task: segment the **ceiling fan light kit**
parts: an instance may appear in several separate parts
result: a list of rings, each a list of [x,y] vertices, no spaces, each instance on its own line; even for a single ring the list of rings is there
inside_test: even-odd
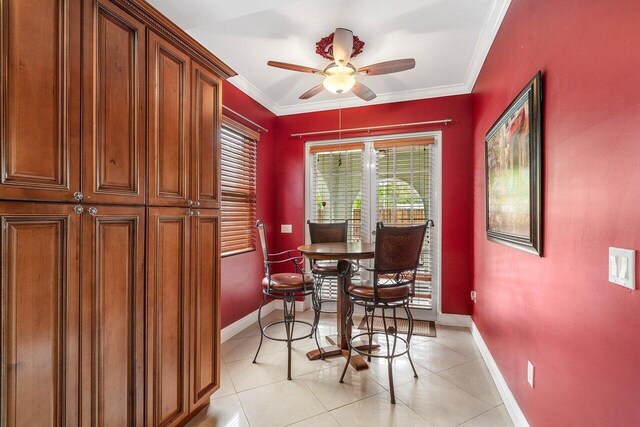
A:
[[[415,65],[415,60],[411,58],[384,62],[363,67],[358,69],[348,61],[361,52],[365,44],[350,30],[338,27],[335,32],[316,43],[316,53],[323,57],[335,61],[325,67],[322,71],[314,68],[274,61],[268,61],[267,65],[293,71],[325,75],[322,84],[316,86],[301,95],[298,99],[308,99],[322,92],[323,88],[335,94],[340,94],[350,91],[355,95],[366,101],[373,100],[377,96],[371,89],[356,80],[356,76],[368,76],[388,74],[413,69]]]
[[[348,91],[352,89],[356,82],[354,75],[356,74],[356,69],[351,64],[347,64],[347,66],[337,65],[332,63],[324,69],[324,73],[326,77],[323,81],[324,88],[333,93],[340,94]]]

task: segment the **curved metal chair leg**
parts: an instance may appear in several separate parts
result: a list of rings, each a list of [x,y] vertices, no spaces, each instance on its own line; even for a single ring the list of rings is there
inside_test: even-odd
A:
[[[348,340],[348,345],[349,349],[348,354],[344,368],[341,376],[339,382],[342,383],[344,382],[344,377],[350,363],[352,352],[352,345],[351,340]],[[350,326],[354,309],[354,303],[350,302],[349,310],[348,311],[346,320],[346,331]]]
[[[256,363],[257,358],[263,342],[264,336],[264,332],[262,327],[261,318],[261,311],[265,302],[266,298],[266,296],[263,292],[263,298],[258,311],[258,323],[260,331],[260,342],[252,363]]]
[[[368,349],[368,353],[371,354],[372,352],[372,343],[373,333],[375,314],[375,306],[374,308],[373,306],[370,317],[366,310],[365,309],[365,314],[367,317],[366,321],[367,321],[368,343],[369,344]],[[367,362],[371,362],[371,355],[367,356]],[[371,325],[369,325],[369,316],[371,319]]]
[[[411,358],[410,343],[412,335],[414,324],[413,318],[407,303],[404,306],[407,316],[409,325],[408,330],[407,340],[407,344],[409,347],[407,353],[408,358],[414,374],[414,378],[418,379],[418,375],[412,360]]]
[[[391,400],[391,404],[395,404],[395,398],[393,378],[393,355],[395,352],[395,336],[394,341],[393,349],[391,348],[389,340],[389,330],[387,326],[386,316],[384,307],[382,308],[382,312],[383,326],[385,333],[387,348],[388,378],[389,376],[389,387]]]
[[[319,344],[318,335],[318,326],[320,318],[320,313],[319,298],[315,291],[312,295],[312,300],[314,313],[313,336],[315,340],[319,353],[321,360],[324,360],[324,353],[322,349]]]
[[[291,302],[289,302],[289,298],[285,298],[284,303],[285,329],[287,337],[288,362],[287,365],[287,379],[291,381],[291,347],[292,329],[291,324],[292,316],[290,312],[291,307],[287,306],[290,304],[295,305],[295,299],[291,299]]]
[[[389,387],[391,400],[391,404],[395,404],[396,403],[395,398],[394,386],[393,377],[393,358],[389,358],[388,361],[388,367],[389,383]]]

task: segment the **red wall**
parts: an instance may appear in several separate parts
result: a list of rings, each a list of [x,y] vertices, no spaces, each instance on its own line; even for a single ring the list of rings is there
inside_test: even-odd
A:
[[[225,81],[223,85],[223,104],[256,122],[268,129],[268,133],[262,132],[257,148],[257,217],[265,222],[269,241],[274,241],[275,237],[275,179],[276,127],[276,116],[272,113],[231,84]],[[261,287],[260,283],[264,275],[262,255],[257,251],[222,258],[222,327],[226,326],[241,318],[257,309],[262,298]],[[228,116],[244,124],[243,120],[239,120],[232,113]]]
[[[443,129],[443,175],[442,180],[443,192],[442,231],[442,308],[445,313],[471,314],[469,293],[471,289],[470,220],[470,190],[471,154],[469,148],[471,137],[471,122],[470,95],[455,96],[342,109],[342,128],[349,128],[451,118],[454,122],[447,126],[412,128],[410,131]],[[338,129],[338,110],[325,111],[278,117],[278,132],[276,178],[277,185],[276,200],[277,245],[279,250],[295,248],[304,242],[305,214],[304,209],[305,172],[304,167],[304,139],[289,137],[293,133]],[[279,224],[293,224],[293,234],[280,234]],[[332,139],[338,135],[329,135],[318,139]],[[343,135],[354,138],[358,134]]]
[[[473,90],[473,281],[479,297],[472,316],[527,419],[532,426],[640,425],[640,294],[607,282],[608,246],[640,250],[640,77],[640,2],[624,0],[561,1],[513,0]],[[540,68],[544,75],[543,147],[544,257],[540,258],[486,240],[485,228],[484,135],[525,84]],[[527,359],[536,366],[535,388],[530,388],[526,379]]]

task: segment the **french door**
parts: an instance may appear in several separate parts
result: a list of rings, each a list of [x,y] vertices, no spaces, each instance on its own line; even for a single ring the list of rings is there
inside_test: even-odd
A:
[[[439,238],[440,222],[439,218],[440,182],[440,132],[395,135],[363,139],[348,139],[307,143],[306,152],[307,177],[306,182],[306,219],[315,222],[335,222],[349,220],[348,240],[375,243],[376,222],[380,221],[389,226],[420,224],[430,219],[434,221],[435,226],[428,229],[421,255],[414,297],[410,302],[415,318],[435,320],[439,309],[439,266],[440,242]],[[335,281],[323,286],[323,298],[335,298],[337,291]],[[366,279],[366,272],[355,275],[354,281]],[[309,242],[308,229],[305,237]]]

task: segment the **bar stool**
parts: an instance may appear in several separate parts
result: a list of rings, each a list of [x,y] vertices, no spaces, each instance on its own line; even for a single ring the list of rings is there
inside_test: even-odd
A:
[[[418,376],[410,356],[410,344],[413,328],[413,318],[409,309],[409,300],[414,294],[416,275],[427,225],[399,227],[385,227],[381,221],[376,226],[376,235],[374,268],[359,267],[372,272],[373,280],[350,285],[345,291],[349,297],[350,305],[345,323],[348,331],[352,326],[352,319],[355,304],[364,307],[366,315],[367,332],[352,335],[349,345],[349,355],[340,380],[342,384],[353,350],[366,357],[370,362],[371,358],[387,358],[391,403],[395,405],[392,364],[395,358],[407,354],[416,379]],[[406,339],[398,334],[396,310],[402,307],[406,313],[409,326]],[[386,352],[372,353],[373,336],[381,336],[386,344]],[[381,310],[384,331],[373,331],[376,309]],[[365,335],[368,339],[369,346],[368,350],[359,350],[352,343]],[[351,275],[350,263],[346,268],[340,267],[340,271]],[[385,310],[392,310],[392,319],[388,318]]]
[[[314,337],[319,352],[320,348],[317,336],[317,327],[320,315],[318,302],[316,297],[314,276],[303,271],[304,262],[301,256],[295,256],[291,250],[273,254],[268,253],[268,248],[264,223],[259,220],[256,224],[259,234],[264,259],[265,277],[262,281],[263,298],[258,311],[258,321],[261,335],[259,345],[252,363],[256,363],[259,352],[264,338],[287,343],[288,357],[287,379],[291,381],[291,346],[292,342],[308,338]],[[261,311],[268,297],[282,300],[284,309],[284,320],[274,321],[263,327],[261,317]],[[314,319],[313,324],[302,320],[295,320],[295,300],[311,295],[314,312]],[[267,330],[272,327],[283,323],[285,327],[286,338],[278,338],[267,334]],[[285,273],[271,273],[271,266],[275,264],[289,264],[293,264],[293,272]],[[305,324],[311,328],[311,333],[295,336],[294,329],[296,324]]]
[[[308,220],[307,222],[309,229],[310,240],[312,244],[318,243],[347,242],[348,220],[338,223],[313,223]],[[337,299],[332,298],[322,299],[322,288],[326,278],[337,278],[338,274],[337,266],[337,262],[333,261],[328,261],[310,260],[311,270],[316,282],[316,291],[321,313],[335,314],[337,310],[323,310],[322,305],[326,302],[337,302]]]

